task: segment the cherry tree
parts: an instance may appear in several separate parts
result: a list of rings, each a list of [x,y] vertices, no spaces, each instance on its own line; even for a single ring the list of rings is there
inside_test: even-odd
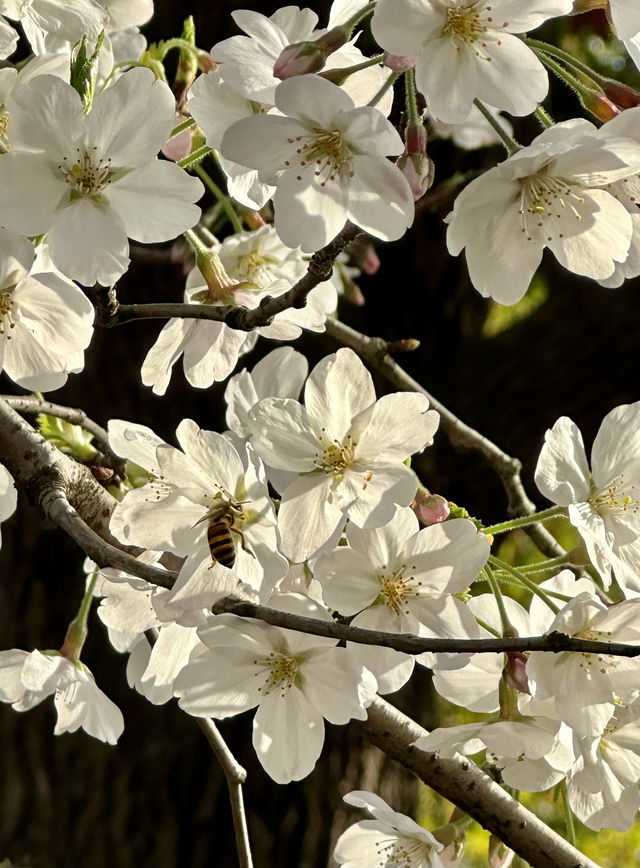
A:
[[[490,7],[466,0],[335,0],[327,10],[283,6],[270,15],[239,8],[213,46],[203,44],[193,16],[155,43],[147,40],[152,0],[0,3],[0,182],[0,363],[9,394],[0,396],[0,518],[19,534],[29,507],[85,558],[83,571],[69,564],[75,596],[65,601],[65,628],[41,647],[0,647],[0,701],[20,716],[53,699],[56,736],[81,729],[116,754],[130,721],[86,663],[87,643],[126,658],[126,686],[150,706],[168,706],[202,730],[228,785],[230,819],[211,832],[206,858],[215,858],[218,837],[233,841],[240,868],[252,868],[260,831],[245,810],[245,794],[258,774],[262,793],[308,778],[322,761],[326,737],[336,726],[353,730],[454,807],[444,822],[434,822],[414,804],[412,817],[363,787],[316,796],[344,818],[326,836],[333,866],[419,868],[463,865],[473,823],[491,833],[481,858],[489,865],[598,866],[579,846],[575,828],[629,830],[640,808],[640,580],[640,401],[621,403],[614,387],[588,460],[580,428],[565,414],[550,423],[538,455],[533,488],[521,478],[521,463],[449,409],[457,395],[433,395],[396,360],[416,349],[421,327],[400,338],[392,314],[414,306],[420,280],[389,272],[387,334],[369,336],[352,325],[391,243],[411,234],[421,213],[442,210],[441,254],[458,268],[470,297],[526,313],[547,248],[566,273],[589,278],[612,291],[640,274],[640,94],[555,38],[564,23],[594,14],[611,33],[630,79],[640,71],[640,13],[621,0],[495,0]],[[135,359],[138,396],[99,421],[49,392],[84,381],[100,389],[94,344],[106,336],[114,358]],[[441,483],[455,476],[456,453],[467,453],[503,487],[500,520],[474,516]],[[395,694],[427,674],[441,714],[426,726]],[[252,711],[252,775],[237,760],[235,718]],[[170,296],[150,295],[131,276],[140,262],[154,263]],[[538,818],[520,794],[552,791],[555,817]],[[158,431],[145,410],[150,397],[180,419],[174,429]],[[551,118],[557,78],[571,89],[572,116]],[[447,138],[458,169],[444,177],[434,156]],[[151,344],[138,347],[135,322],[156,321]],[[171,400],[177,381],[191,397],[176,409]],[[445,440],[452,448],[446,463],[435,450]]]

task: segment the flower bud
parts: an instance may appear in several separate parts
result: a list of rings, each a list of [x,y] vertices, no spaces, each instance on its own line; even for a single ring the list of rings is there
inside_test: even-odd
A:
[[[629,86],[613,79],[601,78],[599,81],[607,97],[620,109],[626,109],[635,107],[640,105],[640,94]]]
[[[399,55],[395,55],[384,52],[384,64],[390,69],[395,72],[400,73],[404,72],[415,67],[417,59],[417,55],[409,55],[405,56]]]
[[[340,26],[332,29],[315,41],[305,41],[291,44],[285,47],[274,64],[273,75],[282,80],[295,76],[317,72],[323,68],[329,55],[347,43],[350,37],[349,29],[344,26]]]
[[[177,135],[170,138],[162,148],[162,153],[169,159],[176,162],[186,157],[190,153],[192,144],[192,132],[191,128],[187,128]],[[178,112],[175,112],[175,122],[176,126],[185,120],[185,117]]]
[[[450,511],[449,503],[441,495],[431,494],[425,487],[419,487],[418,491],[412,505],[413,510],[421,523],[427,526],[443,522],[449,517]]]
[[[435,168],[433,162],[426,153],[427,141],[426,129],[422,123],[409,123],[405,132],[405,153],[398,158],[396,164],[402,172],[409,183],[415,200],[420,199],[433,183]]]
[[[86,113],[90,110],[93,99],[97,74],[99,53],[104,39],[104,31],[102,31],[97,40],[93,53],[89,55],[87,51],[87,40],[85,35],[81,41],[73,47],[71,54],[70,84],[77,92],[81,98],[84,112]]]
[[[579,95],[580,101],[585,108],[601,121],[605,122],[620,114],[620,109],[604,94],[592,89],[585,87],[579,91]]]
[[[503,669],[502,676],[508,685],[521,693],[530,694],[530,690],[526,670],[526,665],[527,659],[523,653],[518,651],[507,652],[507,663]]]
[[[353,241],[349,248],[349,256],[352,263],[363,272],[370,276],[376,274],[380,266],[380,261],[374,246],[371,242],[361,236]]]

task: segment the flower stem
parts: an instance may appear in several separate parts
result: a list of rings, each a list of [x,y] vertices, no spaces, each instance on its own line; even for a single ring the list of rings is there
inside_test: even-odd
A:
[[[375,107],[385,94],[395,83],[401,74],[397,72],[392,72],[386,81],[374,96],[367,104],[369,107]]]
[[[169,136],[169,140],[173,138],[185,130],[195,125],[195,120],[192,118],[188,118],[173,128]]]
[[[341,26],[346,29],[351,33],[356,26],[368,15],[374,10],[377,0],[370,0],[365,6],[356,13]]]
[[[570,563],[569,554],[525,565],[522,565],[518,568],[525,573],[532,573],[545,571],[559,567],[565,566]]]
[[[558,786],[562,796],[564,808],[564,815],[565,819],[567,840],[574,846],[576,846],[576,835],[573,814],[569,804],[566,780],[565,778]]]
[[[515,578],[525,587],[538,597],[557,615],[559,608],[551,599],[550,596],[541,589],[525,575],[516,568],[494,556],[490,555],[489,560],[492,565],[511,574]]]
[[[539,104],[536,108],[534,113],[541,126],[545,129],[552,127],[555,123],[547,111]]]
[[[64,642],[59,652],[72,662],[79,661],[80,655],[88,633],[87,626],[87,620],[93,598],[93,593],[99,572],[99,568],[96,566],[91,576],[77,614],[68,627]]]
[[[198,164],[206,157],[213,151],[207,146],[205,145],[198,148],[177,162],[177,165],[187,170],[192,168],[196,171]]]
[[[556,506],[540,512],[512,519],[493,525],[482,528],[482,532],[487,535],[501,533],[505,532],[537,522],[541,522],[560,515],[566,515],[564,507]]]
[[[199,164],[193,167],[194,172],[198,175],[208,188],[212,192],[224,209],[235,233],[239,233],[243,231],[243,225],[241,220],[233,207],[230,199],[203,168]]]
[[[163,61],[171,49],[178,49],[182,51],[189,52],[195,57],[196,61],[199,59],[200,51],[197,47],[187,40],[183,38],[176,37],[168,40],[161,44],[161,51],[162,55],[161,60]]]
[[[561,49],[542,41],[529,38],[524,38],[524,42],[537,53],[538,51],[556,58],[568,65],[573,67],[576,71],[596,82],[597,80],[597,74],[586,65],[576,58]]]
[[[493,128],[503,143],[509,156],[520,150],[521,146],[516,140],[511,137],[507,133],[489,111],[485,105],[480,100],[476,98],[474,104],[483,115],[487,121]]]
[[[412,124],[418,124],[422,122],[418,111],[414,69],[410,68],[404,73],[405,93],[405,101],[407,120],[407,125]]]
[[[490,586],[491,590],[495,597],[501,621],[503,636],[511,636],[518,635],[509,619],[504,602],[501,590],[491,567],[487,563],[483,570]]]

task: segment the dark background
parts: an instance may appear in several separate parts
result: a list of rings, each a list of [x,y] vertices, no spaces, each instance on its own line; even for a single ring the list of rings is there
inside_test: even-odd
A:
[[[574,277],[546,257],[541,272],[549,288],[549,300],[532,315],[493,338],[482,337],[489,306],[469,284],[463,260],[446,255],[443,220],[453,201],[445,197],[436,210],[423,209],[404,241],[377,247],[383,264],[375,277],[361,279],[365,308],[342,303],[342,318],[362,331],[389,339],[416,337],[421,348],[401,358],[407,370],[463,419],[525,462],[525,480],[533,497],[532,472],[545,430],[562,414],[571,415],[591,440],[603,415],[615,405],[639,399],[637,335],[640,324],[636,280],[613,292]],[[190,868],[235,866],[236,859],[224,781],[198,727],[172,703],[156,709],[125,685],[125,658],[111,650],[101,623],[93,614],[84,658],[100,685],[125,713],[126,728],[117,747],[105,746],[82,733],[53,737],[55,714],[50,701],[23,715],[0,707],[0,859],[35,868]],[[303,782],[279,788],[262,772],[250,744],[251,713],[221,724],[221,730],[250,774],[245,793],[256,867],[320,868],[328,863],[331,844],[348,820],[340,799],[350,788],[373,789],[402,811],[413,808],[415,784],[348,728],[329,727],[325,752],[314,773]],[[61,533],[45,526],[40,512],[21,500],[17,514],[4,525],[0,567],[0,648],[58,648],[83,593],[82,553]],[[158,322],[131,323],[113,331],[96,331],[84,372],[48,398],[83,409],[102,425],[115,416],[147,424],[171,442],[178,421],[189,415],[203,427],[223,429],[223,384],[201,393],[186,386],[179,363],[166,397],[158,399],[140,383],[139,366],[161,327]],[[505,497],[495,477],[475,455],[454,453],[441,437],[419,465],[426,484],[488,521],[504,516]],[[178,35],[187,11],[195,14],[199,45],[205,48],[236,31],[229,13],[236,8],[252,8],[271,15],[277,2],[232,3],[197,0],[187,7],[175,0],[156,0],[156,17],[146,29],[150,41]],[[117,288],[122,301],[181,300],[183,280],[179,267],[135,261]],[[501,148],[463,154],[444,141],[430,145],[438,183],[460,169],[489,167],[504,157]],[[391,699],[430,726],[429,675],[418,667],[412,683]],[[597,13],[553,24],[554,37],[607,31],[603,14]],[[549,108],[557,120],[581,114],[572,94],[555,83]],[[329,337],[307,335],[295,344],[314,361],[337,348]],[[519,121],[516,133],[525,144],[538,132],[531,121]],[[257,351],[239,363],[250,365],[276,344],[260,340]],[[3,376],[2,390],[15,391]],[[328,3],[316,3],[321,16]],[[622,77],[634,76],[629,64]]]

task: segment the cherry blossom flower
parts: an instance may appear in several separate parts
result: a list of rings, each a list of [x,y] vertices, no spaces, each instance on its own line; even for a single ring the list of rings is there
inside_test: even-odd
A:
[[[12,476],[4,466],[0,463],[0,523],[4,521],[12,515],[16,508],[17,502],[17,494]],[[0,537],[0,546],[1,544],[1,535]]]
[[[324,331],[327,316],[334,311],[337,303],[336,279],[322,282],[309,293],[305,307],[299,309],[291,308],[276,315],[270,325],[259,327],[249,334],[216,321],[175,319],[169,320],[145,358],[141,372],[143,384],[152,386],[155,394],[164,394],[168,386],[173,366],[182,354],[184,372],[189,383],[196,388],[208,388],[212,383],[226,379],[236,365],[239,357],[253,348],[258,335],[275,340],[291,340],[299,336],[303,328],[313,331]],[[265,225],[256,230],[229,235],[215,250],[226,275],[226,286],[221,285],[219,295],[210,292],[199,269],[193,269],[187,280],[186,301],[215,304],[232,303],[253,309],[267,296],[276,297],[289,290],[308,270],[300,250],[287,248],[279,239],[273,226]]]
[[[334,858],[342,868],[370,868],[374,865],[399,866],[403,868],[442,868],[443,864],[438,854],[445,848],[431,833],[405,815],[393,811],[386,802],[374,793],[363,791],[353,791],[342,797],[346,803],[366,810],[374,819],[357,822],[344,832],[335,844]]]
[[[465,247],[470,278],[477,291],[503,304],[513,304],[523,296],[541,260],[544,248],[548,247],[562,265],[572,272],[600,280],[611,277],[618,263],[624,262],[629,254],[633,228],[630,213],[608,190],[608,185],[636,174],[640,168],[640,146],[631,140],[603,136],[588,121],[578,119],[558,124],[540,134],[532,143],[470,183],[456,199],[453,212],[448,215],[447,245],[450,253],[456,256]]]
[[[317,552],[344,523],[347,517],[361,528],[379,527],[390,521],[399,505],[408,505],[415,494],[417,483],[415,475],[403,463],[406,458],[431,442],[439,421],[438,413],[428,409],[428,400],[418,393],[394,393],[377,401],[371,376],[353,351],[344,348],[322,360],[313,370],[305,387],[305,406],[292,399],[268,398],[258,402],[249,413],[253,433],[251,444],[269,467],[294,473],[298,476],[283,492],[278,518],[282,550],[292,561],[302,561]]]
[[[615,709],[617,699],[629,700],[637,695],[640,664],[638,659],[605,654],[562,652],[553,655],[542,652],[530,652],[526,668],[531,695],[537,699],[554,699],[557,716],[564,721],[581,737],[601,733]],[[607,607],[593,594],[582,592],[558,612],[547,632],[557,631],[566,635],[589,640],[637,643],[640,638],[640,600],[630,600]]]
[[[89,344],[93,333],[94,310],[90,302],[78,287],[60,273],[50,262],[45,244],[35,251],[32,244],[25,238],[7,230],[0,230],[0,367],[16,382],[25,388],[46,391],[59,388],[66,382],[68,373],[78,373],[84,366],[84,351]]]
[[[150,484],[129,492],[111,516],[111,531],[121,539],[156,551],[169,551],[186,558],[167,602],[176,608],[174,614],[177,620],[182,609],[193,613],[198,624],[197,613],[220,597],[233,592],[241,580],[257,590],[264,579],[273,583],[286,574],[287,563],[277,550],[276,522],[263,471],[255,457],[243,460],[228,440],[214,432],[202,430],[191,420],[184,420],[178,427],[176,435],[183,451],[162,443],[156,446],[151,469],[155,477]],[[228,519],[233,545],[236,550],[232,569],[213,559],[207,539],[208,524],[216,518]],[[127,424],[110,425],[110,443],[117,454],[145,459],[145,454],[154,447],[146,438],[140,446],[134,426],[132,441],[127,440]]]
[[[125,727],[121,711],[97,686],[89,670],[79,662],[73,662],[57,652],[24,651],[15,649],[0,652],[0,701],[11,703],[15,711],[27,711],[54,693],[54,702],[58,717],[54,733],[75,732],[80,727],[93,737],[114,745]]]
[[[460,123],[466,119],[474,99],[478,98],[513,115],[531,114],[548,93],[548,78],[543,66],[530,49],[515,35],[539,27],[546,19],[571,12],[573,0],[531,0],[524,6],[517,7],[509,0],[493,0],[490,6],[466,0],[378,0],[371,24],[374,37],[384,49],[394,54],[417,55],[416,84],[426,98],[430,112],[439,120],[449,123]]]
[[[465,519],[455,519],[420,530],[416,515],[409,507],[399,509],[389,523],[378,529],[364,531],[349,522],[346,533],[348,546],[340,546],[331,553],[317,558],[313,576],[322,584],[325,603],[345,616],[356,614],[351,625],[382,631],[457,638],[463,635],[481,635],[474,618],[463,602],[451,596],[470,585],[483,567],[489,555],[489,544],[486,537],[477,531],[473,523]],[[355,645],[352,650],[377,679],[379,692],[383,694],[399,689],[412,674],[416,658],[385,648]]]
[[[539,490],[554,503],[567,508],[569,519],[580,533],[592,562],[608,585],[611,580],[612,562],[622,550],[640,547],[640,497],[637,490],[640,480],[640,402],[616,407],[605,416],[593,444],[590,471],[580,431],[571,419],[563,416],[547,431],[534,476]]]
[[[618,706],[601,734],[594,738],[587,737],[575,740],[577,759],[567,779],[567,793],[570,806],[580,821],[592,829],[612,828],[618,831],[624,831],[632,826],[640,806],[640,792],[637,785],[640,775],[640,722],[638,718],[639,704],[635,702],[629,706]]]
[[[202,195],[203,185],[174,164],[154,158],[168,138],[174,119],[174,98],[165,82],[156,81],[150,70],[136,67],[120,77],[113,85],[95,97],[91,111],[85,116],[78,92],[54,76],[40,75],[10,97],[12,151],[0,158],[0,182],[3,188],[0,219],[7,227],[31,236],[47,233],[51,261],[68,277],[89,285],[99,282],[108,285],[116,281],[129,266],[127,235],[143,243],[169,240],[195,223],[201,211],[192,203]]]
[[[303,75],[281,82],[276,89],[275,104],[282,115],[255,115],[234,123],[224,135],[221,150],[223,156],[257,170],[261,182],[274,186],[275,227],[284,244],[310,252],[320,249],[339,233],[348,219],[371,234],[384,240],[400,238],[414,218],[414,202],[410,187],[399,169],[384,157],[402,153],[403,145],[399,135],[379,110],[367,106],[358,108],[344,90],[328,81],[313,75]]]
[[[261,399],[271,397],[298,399],[308,373],[308,362],[302,354],[288,346],[279,348],[268,354],[256,364],[250,373],[245,369],[229,379],[225,392],[225,400],[227,404],[226,422],[232,432],[242,439],[251,439],[250,409]]]
[[[278,783],[300,780],[311,772],[320,754],[324,739],[324,720],[337,724],[346,724],[351,718],[366,720],[366,709],[375,695],[375,678],[345,649],[336,647],[336,640],[279,628],[261,622],[232,615],[221,615],[211,618],[208,626],[199,628],[198,633],[208,650],[191,661],[179,675],[175,686],[181,708],[194,716],[226,718],[258,706],[253,725],[253,744],[259,760],[269,775]],[[310,599],[294,594],[277,596],[278,608],[330,621],[329,614]]]

